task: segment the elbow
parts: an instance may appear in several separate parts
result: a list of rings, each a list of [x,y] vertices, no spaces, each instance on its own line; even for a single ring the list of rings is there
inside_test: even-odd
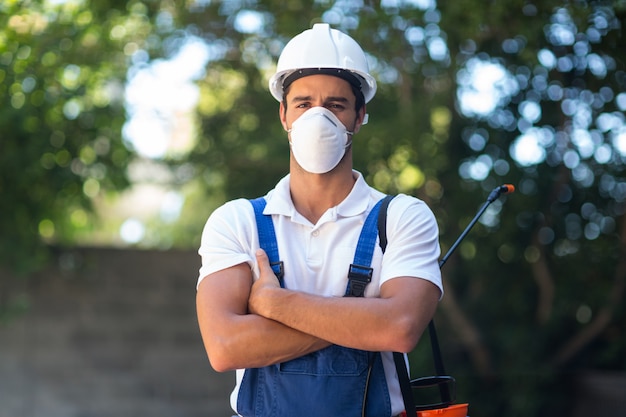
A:
[[[209,341],[210,342],[205,341],[205,348],[211,367],[217,372],[221,373],[231,371],[237,369],[235,362],[232,355],[233,350],[231,349],[223,343],[215,340]]]
[[[415,337],[400,337],[395,340],[392,351],[403,353],[407,353],[412,351],[415,347],[419,340],[419,336]]]
[[[215,371],[220,373],[234,370],[236,367],[227,352],[223,349],[207,349],[207,353],[210,365]]]
[[[392,342],[391,351],[406,353],[411,352],[416,346],[419,341],[424,329],[419,327],[411,320],[402,320],[393,328],[395,329],[392,336]]]
[[[209,356],[209,361],[211,366],[216,372],[221,373],[231,371],[236,369],[229,365],[227,361],[224,361],[210,357]]]

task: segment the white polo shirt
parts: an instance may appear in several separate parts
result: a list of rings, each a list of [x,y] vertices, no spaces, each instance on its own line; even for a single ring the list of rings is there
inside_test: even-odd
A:
[[[368,186],[360,173],[354,171],[357,180],[350,194],[338,205],[327,210],[315,225],[310,222],[296,211],[291,200],[289,188],[289,175],[285,177],[265,196],[267,203],[264,213],[272,215],[277,238],[280,260],[284,262],[284,285],[289,289],[330,297],[342,297],[346,291],[348,269],[353,260],[359,235],[367,215],[384,194]],[[440,253],[437,223],[432,212],[423,201],[400,193],[389,204],[387,219],[387,231],[388,243],[384,258],[380,246],[376,246],[372,262],[373,277],[365,292],[365,297],[377,297],[384,282],[397,277],[410,276],[427,280],[438,286],[443,294],[443,289],[438,261]],[[202,259],[198,282],[211,273],[243,263],[248,263],[253,271],[254,280],[258,277],[258,267],[255,256],[259,243],[254,212],[251,203],[244,198],[228,202],[214,211],[209,218],[203,231],[199,253]],[[404,407],[391,352],[383,352],[382,358],[392,403],[392,415],[400,414]],[[236,411],[237,395],[243,371],[238,369],[235,388],[231,397],[231,404]]]

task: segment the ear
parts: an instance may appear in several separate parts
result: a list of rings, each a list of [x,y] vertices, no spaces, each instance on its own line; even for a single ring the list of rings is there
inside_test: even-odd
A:
[[[366,112],[366,108],[364,104],[357,114],[357,119],[356,117],[355,125],[353,130],[354,134],[358,133],[359,132],[361,127],[364,123],[365,119],[367,115]]]
[[[284,106],[283,101],[280,102],[279,111],[279,118],[284,129],[286,132],[288,129],[288,128],[286,120],[286,112]]]

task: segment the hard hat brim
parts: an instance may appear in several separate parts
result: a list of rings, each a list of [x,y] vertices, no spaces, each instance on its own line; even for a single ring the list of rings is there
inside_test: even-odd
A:
[[[269,82],[269,87],[272,95],[277,101],[282,101],[284,92],[290,84],[300,78],[311,75],[319,74],[336,76],[343,79],[361,91],[366,103],[370,101],[375,94],[377,87],[375,79],[368,74],[361,73],[354,71],[337,68],[303,68],[298,70],[284,71],[273,75]]]

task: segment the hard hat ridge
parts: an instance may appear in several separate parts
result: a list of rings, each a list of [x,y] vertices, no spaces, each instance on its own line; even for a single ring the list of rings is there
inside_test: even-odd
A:
[[[333,37],[333,32],[329,25],[315,24],[311,30],[311,35],[305,38],[302,46],[299,51],[302,55],[301,62],[317,63],[316,67],[333,67],[333,65],[341,62],[342,58],[334,39],[339,37],[344,34],[338,31],[338,36]]]

